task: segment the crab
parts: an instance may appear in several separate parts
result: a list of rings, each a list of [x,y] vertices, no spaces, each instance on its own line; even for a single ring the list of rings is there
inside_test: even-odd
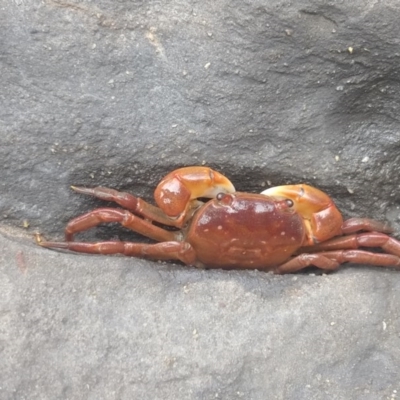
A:
[[[282,274],[295,272],[311,266],[327,271],[336,270],[342,264],[347,262],[400,268],[400,242],[389,235],[392,231],[388,224],[365,218],[352,218],[344,221],[341,214],[330,197],[319,189],[303,184],[272,187],[258,194],[237,192],[228,178],[218,172],[204,166],[194,166],[177,169],[165,176],[154,191],[156,207],[131,194],[102,187],[91,188],[71,187],[78,193],[94,196],[100,199],[117,203],[124,208],[99,208],[77,217],[68,223],[65,230],[65,242],[44,241],[40,236],[36,239],[42,247],[64,249],[76,252],[103,254],[121,254],[129,256],[162,260],[178,260],[188,265],[204,268],[239,269],[257,269]],[[90,243],[74,241],[74,235],[103,223],[116,222],[159,243],[143,243],[112,241]],[[367,248],[380,248],[382,252],[371,252]]]

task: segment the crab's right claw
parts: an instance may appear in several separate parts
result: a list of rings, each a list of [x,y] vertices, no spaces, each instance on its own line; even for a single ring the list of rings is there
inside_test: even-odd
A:
[[[312,245],[324,241],[342,233],[342,229],[343,219],[341,214],[330,197],[325,193],[320,190],[308,185],[302,184],[297,185],[288,185],[273,187],[266,190],[261,193],[265,195],[280,199],[284,198],[292,200],[294,210],[302,216],[307,231],[308,245]]]

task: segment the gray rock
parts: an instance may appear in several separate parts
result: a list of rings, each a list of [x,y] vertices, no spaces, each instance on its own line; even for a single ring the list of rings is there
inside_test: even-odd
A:
[[[0,369],[2,378],[0,397],[6,399],[96,399],[100,398],[183,399],[265,399],[362,399],[395,398],[400,376],[398,366],[400,361],[398,305],[400,300],[400,281],[396,271],[355,268],[324,276],[306,274],[278,276],[255,271],[247,272],[207,271],[130,259],[53,253],[2,235],[0,240],[1,258],[1,304],[2,316]]]
[[[150,200],[156,183],[169,171],[181,165],[207,164],[225,173],[240,190],[259,192],[271,185],[306,181],[330,193],[346,217],[361,216],[390,220],[399,232],[399,65],[400,10],[397,2],[373,2],[275,1],[173,2],[81,1],[47,0],[40,3],[17,0],[2,4],[0,15],[0,130],[0,158],[2,177],[0,184],[1,254],[1,317],[0,398],[38,398],[249,399],[362,399],[395,398],[399,389],[399,322],[397,310],[400,274],[379,268],[349,268],[328,276],[274,276],[257,272],[199,271],[181,266],[113,257],[80,256],[41,249],[32,244],[33,232],[40,231],[48,238],[62,238],[63,227],[70,218],[104,203],[71,193],[69,185],[107,186],[129,191]],[[84,240],[137,237],[116,227],[97,229],[82,235]]]

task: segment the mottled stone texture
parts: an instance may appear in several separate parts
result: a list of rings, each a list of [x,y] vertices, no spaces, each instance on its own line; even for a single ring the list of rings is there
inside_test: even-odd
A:
[[[71,217],[103,203],[71,193],[69,185],[103,185],[133,192],[150,200],[157,181],[174,167],[205,163],[225,173],[240,190],[259,191],[271,185],[305,181],[330,193],[346,216],[365,216],[390,220],[399,232],[400,106],[400,4],[396,1],[379,2],[356,0],[351,2],[262,0],[250,1],[217,1],[9,0],[0,4],[0,228],[0,399],[100,399],[392,399],[400,392],[400,366],[399,272],[375,268],[348,268],[328,276],[295,275],[278,277],[257,272],[198,271],[175,265],[112,257],[82,256],[52,252],[32,245],[32,234],[38,230],[50,238],[61,238],[63,226]],[[112,226],[87,233],[84,238],[128,237],[128,233]]]

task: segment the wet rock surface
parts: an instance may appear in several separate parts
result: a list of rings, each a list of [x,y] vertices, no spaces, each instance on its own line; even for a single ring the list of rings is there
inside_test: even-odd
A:
[[[258,272],[200,271],[178,265],[112,257],[86,256],[52,252],[32,245],[33,232],[40,231],[48,238],[62,239],[63,226],[70,218],[105,203],[72,193],[69,185],[106,186],[126,190],[151,200],[153,189],[162,176],[180,165],[207,164],[226,174],[240,191],[260,191],[271,185],[306,181],[330,193],[346,217],[364,216],[391,221],[399,234],[399,183],[400,155],[398,18],[400,14],[398,3],[353,2],[349,5],[318,1],[194,2],[71,2],[48,0],[35,4],[21,0],[3,4],[0,14],[0,67],[2,78],[0,97],[0,158],[2,174],[0,185],[0,283],[1,319],[0,398],[43,398],[244,399],[395,398],[400,389],[399,318],[398,314],[400,274],[391,270],[361,267],[347,268],[327,276],[299,275],[275,276]],[[84,240],[137,237],[117,227],[102,227],[82,235]]]

